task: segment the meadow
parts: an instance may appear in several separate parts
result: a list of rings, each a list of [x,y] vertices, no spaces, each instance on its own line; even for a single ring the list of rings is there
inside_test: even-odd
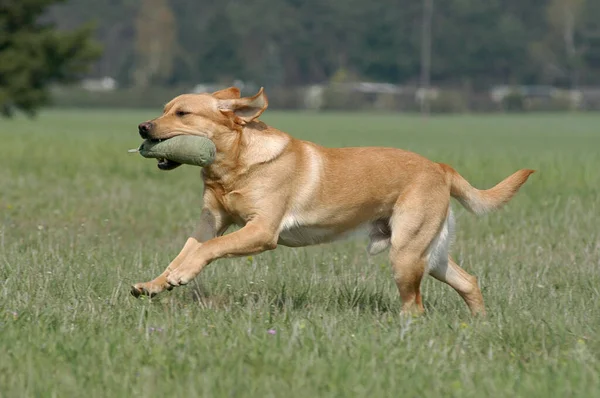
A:
[[[592,397],[600,394],[600,114],[559,114],[420,117],[384,114],[314,114],[266,112],[262,120],[295,136],[329,146],[382,145],[405,148],[453,166],[475,186],[486,189],[521,167],[538,170],[508,206],[487,216],[475,217],[453,202],[457,217],[457,236],[451,252],[461,266],[479,278],[488,311],[486,319],[472,318],[462,300],[451,288],[429,277],[422,283],[426,314],[412,318],[400,316],[400,302],[386,254],[368,257],[364,238],[296,250],[284,247],[253,257],[221,260],[212,264],[191,284],[150,300],[131,297],[129,285],[156,277],[177,253],[200,216],[202,185],[198,168],[186,166],[169,172],[158,171],[155,162],[126,151],[139,145],[136,124],[155,116],[158,111],[48,110],[35,119],[0,120],[0,397],[151,397],[155,396],[314,397]]]

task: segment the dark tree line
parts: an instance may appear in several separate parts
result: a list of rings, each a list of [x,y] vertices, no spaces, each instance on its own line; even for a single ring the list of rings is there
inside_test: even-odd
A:
[[[0,5],[0,109],[7,114],[15,107],[31,111],[45,100],[48,83],[69,81],[83,75],[115,77],[122,86],[189,86],[206,82],[228,83],[240,79],[269,87],[302,85],[334,81],[357,80],[411,84],[429,80],[436,85],[486,88],[493,84],[550,84],[566,88],[600,84],[600,1],[588,0],[300,0],[1,0]],[[91,40],[89,35],[102,45],[102,56]],[[428,18],[423,18],[427,3],[433,6]],[[421,70],[425,59],[430,66],[430,73]]]
[[[108,0],[93,2],[86,0],[71,0],[52,10],[51,16],[60,26],[71,27],[95,19],[97,26],[96,37],[104,44],[105,52],[94,68],[94,74],[117,77],[123,84],[178,84],[245,79],[269,85],[297,85],[325,82],[341,74],[367,80],[400,83],[417,82],[420,74],[423,1],[407,0],[218,0]],[[600,83],[600,2],[593,0],[433,0],[431,78],[434,83],[484,85],[500,83],[575,85]]]

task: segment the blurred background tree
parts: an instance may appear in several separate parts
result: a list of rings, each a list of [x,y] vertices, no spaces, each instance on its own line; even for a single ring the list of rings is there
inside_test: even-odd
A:
[[[89,21],[96,21],[95,37],[104,44],[105,52],[95,64],[92,77],[112,76],[123,86],[154,84],[173,86],[244,79],[270,85],[293,86],[327,82],[339,70],[347,70],[365,80],[405,84],[419,82],[420,76],[423,1],[395,0],[362,1],[348,0],[108,0],[93,2],[86,0],[69,0],[51,9],[48,16],[61,27],[69,29]],[[566,87],[583,84],[600,84],[599,41],[600,2],[592,0],[443,0],[435,3],[432,19],[431,81],[440,84],[467,84],[485,88],[491,84],[555,84]]]
[[[0,4],[0,111],[5,116],[10,116],[17,108],[32,116],[36,109],[48,101],[48,84],[55,82],[66,82],[80,76],[100,54],[99,47],[89,39],[93,31],[90,25],[70,32],[57,31],[51,21],[43,21],[42,17],[48,6],[61,0],[3,0]]]
[[[134,84],[140,87],[146,87],[151,84],[163,84],[167,83],[173,71],[174,57],[176,45],[175,19],[167,0],[140,0],[139,9],[135,19],[135,31],[134,48],[136,57],[133,72],[133,78]]]
[[[551,86],[566,89],[600,86],[600,0],[453,0],[435,1],[431,14],[425,18],[427,0],[380,0],[370,2],[351,0],[63,0],[8,0],[3,0],[0,39],[0,84],[3,109],[11,109],[6,104],[32,109],[48,95],[38,87],[78,75],[96,54],[88,39],[90,33],[103,47],[103,55],[92,62],[87,78],[114,80],[124,103],[140,106],[152,106],[179,92],[242,81],[247,87],[266,86],[270,93],[304,89],[314,85],[328,86],[345,76],[344,82],[377,82],[413,87],[428,85],[457,92],[481,94],[495,86]],[[77,104],[84,99],[99,106],[111,106],[109,95],[65,91],[63,104]],[[8,89],[9,85],[23,85],[26,80],[33,90]],[[390,93],[384,107],[396,107]],[[289,107],[299,106],[298,100],[289,99]],[[19,56],[7,55],[7,51],[19,51]],[[95,28],[78,28],[92,22]],[[445,107],[456,100],[447,97]],[[282,97],[272,105],[286,102]],[[33,50],[42,47],[54,50]]]

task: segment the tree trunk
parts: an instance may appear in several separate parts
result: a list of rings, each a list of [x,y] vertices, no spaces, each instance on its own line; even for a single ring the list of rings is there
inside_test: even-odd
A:
[[[431,53],[432,49],[431,30],[433,10],[433,0],[424,0],[423,7],[422,29],[421,42],[421,70],[420,85],[423,92],[423,96],[421,100],[421,112],[423,116],[428,116],[430,111],[429,100],[431,65]]]

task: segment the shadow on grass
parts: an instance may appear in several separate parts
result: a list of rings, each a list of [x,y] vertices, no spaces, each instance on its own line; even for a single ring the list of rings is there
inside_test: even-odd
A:
[[[260,306],[279,309],[281,311],[291,310],[312,309],[318,308],[324,311],[355,310],[372,313],[398,312],[400,308],[400,298],[389,294],[381,290],[359,284],[345,284],[338,286],[330,286],[323,290],[310,285],[295,286],[289,289],[285,283],[278,286],[268,286],[257,291],[228,289],[224,290],[217,290],[199,283],[190,287],[192,300],[203,308],[218,309],[226,309],[236,306],[246,307],[251,306]]]

